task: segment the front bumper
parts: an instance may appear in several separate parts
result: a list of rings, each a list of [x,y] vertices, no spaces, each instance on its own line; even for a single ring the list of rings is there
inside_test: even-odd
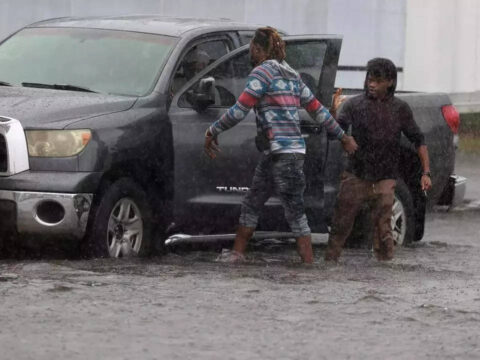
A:
[[[451,175],[448,184],[439,200],[438,205],[447,205],[451,208],[461,205],[464,201],[466,191],[467,179],[464,177],[456,175]]]
[[[453,190],[453,194],[450,206],[451,206],[451,208],[455,207],[463,203],[464,201],[466,191],[467,179],[464,177],[456,175],[452,175],[450,179],[451,179]]]
[[[30,171],[27,144],[23,127],[18,120],[0,115],[0,233],[15,231],[19,234],[32,234],[81,238],[85,235],[90,210],[94,192],[101,178],[101,174],[97,172]]]
[[[93,194],[79,193],[81,194],[58,193],[0,190],[0,202],[12,204],[8,208],[15,212],[12,216],[16,230],[19,234],[34,234],[50,236],[66,236],[81,239],[85,234],[90,210],[93,198]],[[8,226],[3,223],[2,227]],[[8,229],[0,229],[3,231]]]

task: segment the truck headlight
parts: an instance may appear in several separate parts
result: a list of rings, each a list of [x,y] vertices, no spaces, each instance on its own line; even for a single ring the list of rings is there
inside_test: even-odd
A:
[[[25,130],[29,156],[34,157],[67,157],[76,155],[83,150],[91,139],[91,131],[87,129],[83,129],[79,130]]]

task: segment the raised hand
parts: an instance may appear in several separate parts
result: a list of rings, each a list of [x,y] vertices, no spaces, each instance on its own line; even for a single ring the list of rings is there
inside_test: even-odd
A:
[[[338,88],[333,96],[332,105],[330,112],[335,118],[336,114],[336,113],[341,104],[346,100],[346,96],[344,95],[342,95],[343,90],[342,88]]]

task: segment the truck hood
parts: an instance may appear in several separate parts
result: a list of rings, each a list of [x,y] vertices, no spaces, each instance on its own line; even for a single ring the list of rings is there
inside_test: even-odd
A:
[[[124,111],[130,108],[136,101],[137,97],[130,97],[81,92],[18,87],[6,87],[0,86],[0,116],[4,116],[14,118],[20,121],[24,128],[38,128],[47,127],[62,128],[78,120],[116,112]]]

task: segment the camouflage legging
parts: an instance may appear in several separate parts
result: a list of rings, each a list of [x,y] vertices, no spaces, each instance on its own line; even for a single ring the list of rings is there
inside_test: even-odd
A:
[[[304,202],[303,195],[305,188],[305,176],[303,170],[304,161],[303,154],[297,154],[292,153],[275,161],[271,155],[263,155],[256,168],[252,184],[243,201],[241,209],[241,213],[239,221],[240,225],[252,228],[256,228],[261,209],[270,196],[274,193],[278,196],[284,209],[286,218],[295,237],[305,236],[310,234],[310,230],[304,208]]]

